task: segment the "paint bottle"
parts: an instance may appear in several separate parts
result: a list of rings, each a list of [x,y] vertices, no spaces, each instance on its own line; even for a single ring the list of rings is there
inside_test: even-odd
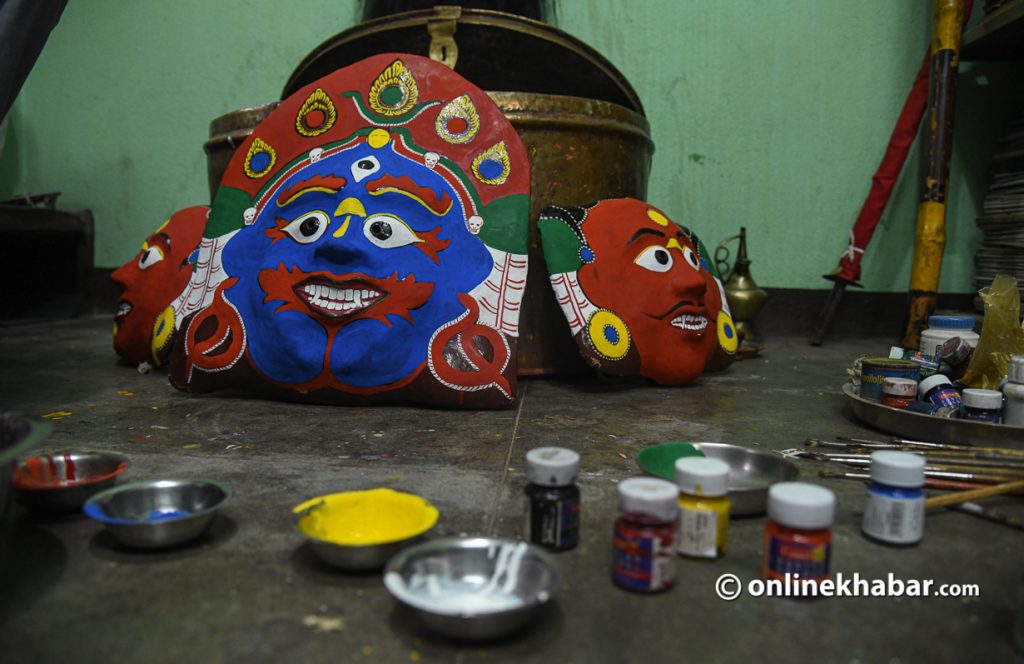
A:
[[[612,582],[625,589],[640,592],[656,592],[670,588],[675,582],[675,534],[678,515],[678,491],[675,485],[662,479],[645,477],[624,479],[618,486],[618,517],[613,526]]]
[[[938,357],[944,366],[945,372],[948,377],[954,380],[961,378],[966,372],[973,355],[974,348],[960,336],[948,338],[939,348]]]
[[[912,379],[893,377],[888,377],[883,380],[881,404],[887,406],[900,409],[907,408],[915,398],[918,390],[918,382]]]
[[[922,539],[925,513],[924,476],[925,458],[913,453],[894,451],[877,451],[871,454],[870,474],[871,482],[868,487],[862,525],[863,532],[870,537],[886,543],[904,545],[915,544]]]
[[[1005,403],[1003,411],[1003,424],[1015,426],[1024,426],[1024,355],[1013,355],[1010,361],[1008,375],[1008,381],[1003,388]]]
[[[762,578],[785,580],[786,575],[799,575],[799,580],[816,582],[826,579],[829,575],[831,552],[831,526],[834,519],[836,499],[833,492],[821,486],[799,482],[784,482],[774,484],[769,489],[768,504],[768,521],[764,529],[762,555]]]
[[[973,331],[975,321],[972,316],[951,316],[938,315],[928,317],[928,327],[922,331],[920,339],[920,351],[928,355],[937,356],[938,350],[945,341],[951,337],[958,336],[972,347],[976,347],[980,336]]]
[[[675,474],[679,495],[679,529],[677,535],[677,550],[682,555],[701,558],[715,558],[725,554],[730,505],[727,495],[729,465],[722,460],[703,457],[682,457],[675,462]]]
[[[962,402],[961,396],[947,376],[937,374],[921,381],[918,390],[920,400],[942,407],[946,407],[958,410],[961,406]]]
[[[1000,423],[1003,400],[1003,393],[996,390],[973,388],[967,388],[962,391],[963,406],[959,418],[970,420],[992,423]]]
[[[526,475],[529,482],[525,488],[526,502],[526,535],[530,542],[554,551],[562,551],[574,548],[578,544],[580,515],[580,493],[575,483],[580,467],[580,455],[574,451],[556,447],[542,447],[530,450],[526,456]]]

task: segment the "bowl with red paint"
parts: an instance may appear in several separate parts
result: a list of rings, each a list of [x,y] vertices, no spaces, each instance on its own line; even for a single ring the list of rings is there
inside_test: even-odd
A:
[[[118,477],[127,469],[128,458],[118,453],[99,451],[79,452],[61,452],[30,457],[19,462],[14,471],[13,484],[17,501],[28,509],[56,512],[80,510],[87,499],[94,494],[114,485]]]

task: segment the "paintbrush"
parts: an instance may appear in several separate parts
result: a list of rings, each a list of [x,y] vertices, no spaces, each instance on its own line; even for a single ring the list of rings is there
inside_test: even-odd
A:
[[[929,443],[898,438],[894,438],[891,442],[885,442],[843,437],[839,436],[837,441],[824,440],[816,438],[809,438],[805,440],[805,446],[811,448],[824,448],[841,449],[849,451],[887,450],[920,451],[935,455],[958,454],[973,458],[1002,459],[1024,462],[1024,450],[995,447],[979,447],[960,445]]]
[[[961,491],[981,488],[1007,480],[1000,478],[993,478],[992,482],[986,483],[978,481],[966,481],[962,479],[949,479],[942,477],[929,476],[926,471],[925,485],[929,488],[944,490],[952,490]],[[828,470],[823,470],[818,472],[820,477],[830,479],[848,479],[870,481],[870,473],[850,472],[840,472]],[[1013,492],[1009,495],[1024,495],[1024,490]]]
[[[991,521],[1019,529],[1024,530],[1024,521],[1016,517],[1008,515],[1000,511],[988,508],[973,502],[965,502],[950,508],[959,511]]]
[[[993,486],[927,498],[925,502],[926,509],[950,506],[982,498],[1006,494],[1024,489],[1024,480],[998,484]]]
[[[1012,478],[1017,477],[1024,479],[1024,464],[1008,461],[998,461],[987,459],[976,459],[968,457],[945,457],[935,458],[928,454],[924,454],[928,469],[961,472],[976,472],[980,470]],[[870,454],[863,453],[827,452],[794,449],[788,451],[791,457],[812,459],[819,461],[829,461],[857,467],[871,466]]]

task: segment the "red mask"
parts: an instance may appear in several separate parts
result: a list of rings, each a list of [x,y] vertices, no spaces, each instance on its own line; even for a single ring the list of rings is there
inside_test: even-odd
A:
[[[113,272],[111,278],[122,290],[114,322],[114,349],[124,359],[136,364],[147,362],[158,365],[162,362],[155,350],[164,345],[173,330],[173,312],[168,316],[169,306],[188,284],[193,267],[188,259],[201,240],[205,226],[209,209],[198,205],[175,213],[143,243],[142,251],[130,261]]]
[[[540,226],[550,270],[555,257],[552,282],[573,328],[582,352],[599,370],[618,375],[640,374],[664,385],[679,385],[691,382],[702,372],[719,350],[731,356],[735,349],[735,334],[728,314],[724,311],[719,283],[710,266],[705,248],[693,233],[668,219],[659,209],[636,199],[603,200],[591,207],[542,211]],[[583,299],[567,311],[564,304],[579,297],[560,294],[558,284],[570,284],[572,276],[558,272],[577,264],[576,277]],[[573,228],[572,235],[557,231],[561,223]],[[578,255],[578,261],[567,261],[565,257]]]

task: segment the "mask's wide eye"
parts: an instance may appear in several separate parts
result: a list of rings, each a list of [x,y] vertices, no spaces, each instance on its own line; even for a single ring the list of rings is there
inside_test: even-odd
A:
[[[358,183],[367,177],[380,169],[380,164],[376,157],[370,156],[358,159],[351,167],[351,173],[354,181]]]
[[[645,249],[638,255],[634,261],[639,266],[651,271],[658,272],[665,272],[672,268],[673,262],[672,256],[665,247],[655,245]]]
[[[395,248],[422,241],[409,226],[394,216],[383,214],[376,214],[368,217],[364,223],[363,230],[364,234],[369,241],[382,248]]]
[[[700,272],[700,263],[698,258],[695,252],[689,247],[683,247],[683,253],[684,257],[688,264],[696,270]]]
[[[145,270],[164,259],[164,254],[162,249],[157,246],[150,246],[144,249],[138,260],[138,267],[143,270]]]
[[[316,210],[302,215],[284,226],[282,230],[287,233],[296,241],[303,244],[308,244],[314,242],[320,238],[329,226],[329,218],[327,214],[322,211]]]

